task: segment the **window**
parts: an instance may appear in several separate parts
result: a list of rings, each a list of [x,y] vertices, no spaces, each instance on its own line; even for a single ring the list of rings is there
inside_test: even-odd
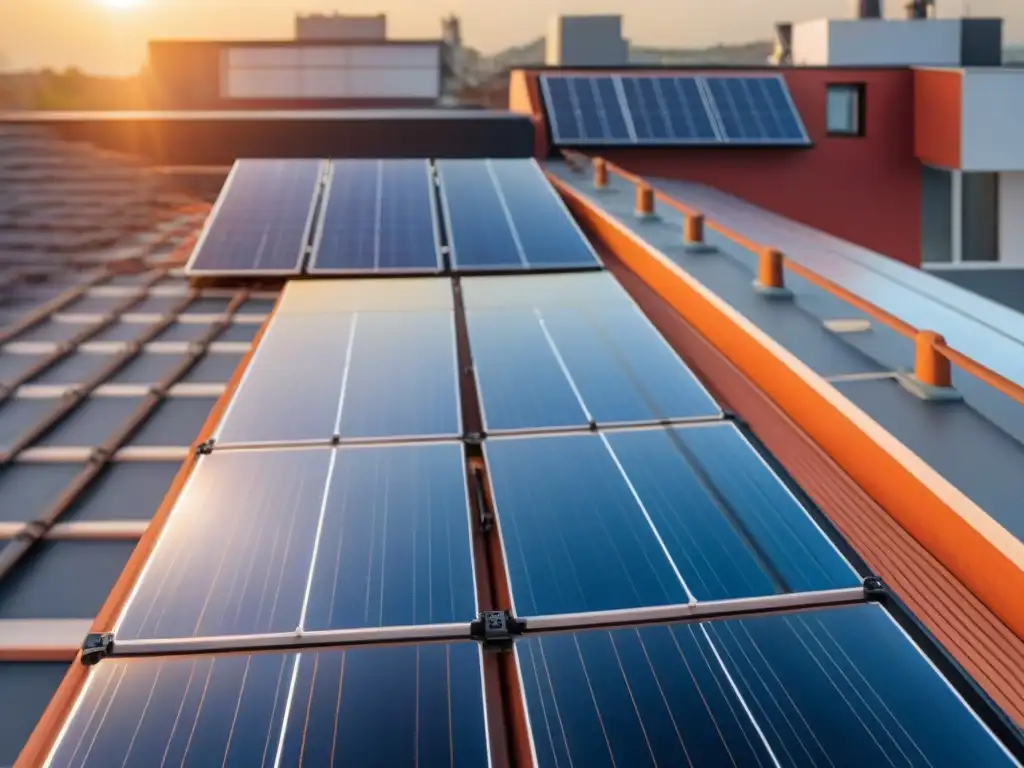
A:
[[[864,84],[832,84],[827,86],[827,134],[835,136],[864,136]]]

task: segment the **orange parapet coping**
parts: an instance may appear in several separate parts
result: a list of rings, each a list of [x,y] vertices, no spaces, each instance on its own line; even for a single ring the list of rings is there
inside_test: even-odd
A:
[[[583,195],[558,178],[550,177],[582,224],[767,395],[857,483],[1003,621],[1021,639],[1024,634],[1024,546],[955,487],[777,342],[622,224],[590,204]],[[949,349],[938,335],[913,328],[801,266],[796,266],[837,297],[857,299],[857,306],[883,324],[915,339],[917,351],[916,377],[942,387],[951,357],[961,354]],[[1022,403],[1024,394],[1017,386],[966,357],[956,363]],[[781,275],[765,266],[763,277],[781,282]],[[773,249],[751,242],[758,254],[770,254]],[[794,264],[782,258],[785,268],[792,269]]]
[[[963,353],[948,346],[941,335],[928,329],[918,329],[806,267],[793,261],[771,246],[756,242],[716,222],[709,220],[699,211],[655,189],[644,179],[601,158],[594,158],[595,187],[607,186],[607,173],[612,173],[637,186],[637,213],[652,213],[653,201],[648,208],[646,201],[649,196],[680,212],[685,218],[684,242],[701,243],[705,225],[739,246],[757,254],[759,259],[758,282],[767,287],[784,288],[786,270],[797,275],[868,315],[876,321],[915,343],[914,379],[928,386],[942,388],[950,386],[951,378],[950,364],[955,365],[1019,404],[1024,406],[1024,388],[995,372]],[[589,159],[576,151],[566,150],[563,155],[570,166],[580,171]],[[645,210],[640,210],[643,198]]]
[[[276,304],[257,333],[249,349],[234,372],[225,389],[215,404],[172,483],[165,497],[91,626],[91,633],[108,632],[112,629],[159,538],[174,506],[193,468],[199,446],[212,436],[249,363],[277,309]],[[83,688],[87,677],[87,668],[81,663],[79,651],[19,756],[13,768],[36,768],[44,763],[73,707],[75,700]]]

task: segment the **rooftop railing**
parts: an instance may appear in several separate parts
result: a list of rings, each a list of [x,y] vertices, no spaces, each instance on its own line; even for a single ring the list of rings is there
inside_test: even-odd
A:
[[[925,386],[944,389],[952,386],[952,365],[975,377],[1019,404],[1024,405],[1024,388],[948,345],[942,335],[934,331],[915,327],[803,265],[793,261],[778,249],[752,240],[706,217],[702,212],[677,200],[654,188],[644,179],[600,157],[592,158],[577,152],[564,150],[563,155],[571,167],[582,173],[589,164],[593,170],[594,186],[600,189],[608,186],[609,172],[634,185],[636,192],[636,214],[652,215],[657,201],[679,212],[684,217],[683,244],[698,246],[703,244],[705,227],[758,256],[757,284],[762,288],[784,290],[786,272],[794,274],[862,312],[880,324],[913,342],[915,347],[914,379]]]

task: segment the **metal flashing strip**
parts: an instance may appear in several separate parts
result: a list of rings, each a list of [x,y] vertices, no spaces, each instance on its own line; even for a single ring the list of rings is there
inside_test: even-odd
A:
[[[396,644],[474,640],[504,646],[518,635],[536,634],[661,623],[682,623],[748,617],[788,611],[801,611],[883,600],[886,593],[879,579],[867,578],[862,587],[800,593],[779,594],[755,598],[743,598],[596,612],[519,619],[504,611],[484,611],[475,622],[334,630],[302,631],[246,635],[199,637],[177,639],[117,641],[114,633],[91,634],[83,647],[82,664],[91,665],[106,657],[145,657],[190,654],[204,654],[380,644]]]

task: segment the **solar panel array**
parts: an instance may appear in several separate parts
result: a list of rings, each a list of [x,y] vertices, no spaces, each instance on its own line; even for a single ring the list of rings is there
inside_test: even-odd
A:
[[[604,145],[807,145],[809,139],[783,77],[777,74],[731,76],[621,75],[544,75],[539,78],[554,144],[565,146]]]
[[[237,160],[185,271],[192,277],[218,277],[298,274],[304,271],[316,276],[438,274],[507,271],[556,271],[600,268],[597,256],[534,159],[480,159],[431,161],[426,159],[341,159],[329,161],[303,160]]]
[[[114,629],[113,656],[97,662],[50,757],[49,766],[238,765],[494,765],[508,760],[500,700],[521,709],[527,728],[512,740],[519,760],[536,765],[1013,765],[1012,756],[880,604],[869,602],[860,575],[742,430],[723,411],[607,272],[544,275],[321,280],[290,282],[211,445],[201,454]],[[494,654],[473,623],[481,610],[506,609],[526,625],[511,644],[516,686],[504,693]],[[474,400],[481,406],[482,433],[464,433],[463,414]]]
[[[322,174],[310,273],[363,276],[289,282],[210,442],[205,444],[99,659],[48,758],[51,768],[169,765],[275,766],[534,765],[1012,765],[1013,756],[865,586],[863,576],[742,429],[730,418],[610,274],[601,269],[592,249],[533,161],[342,161]],[[621,88],[627,105],[651,97],[643,78],[599,79],[593,102]],[[706,130],[677,110],[673,130]],[[672,85],[681,105],[702,94]],[[505,666],[491,651],[510,647]],[[517,712],[525,728],[506,731]]]

